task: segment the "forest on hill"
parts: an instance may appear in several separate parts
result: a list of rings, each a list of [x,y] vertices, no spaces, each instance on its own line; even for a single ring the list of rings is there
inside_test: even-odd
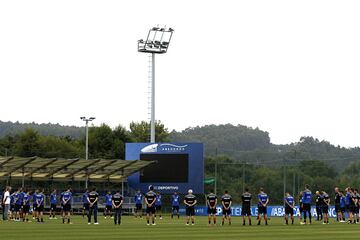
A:
[[[218,193],[226,189],[232,192],[240,193],[246,185],[254,191],[262,185],[273,198],[274,203],[279,203],[284,189],[294,194],[300,191],[305,183],[309,183],[313,188],[326,190],[331,193],[335,185],[342,187],[351,185],[356,187],[360,186],[360,149],[335,146],[326,141],[322,141],[310,136],[302,137],[298,142],[281,145],[272,144],[268,132],[262,130],[241,125],[211,125],[188,128],[182,131],[169,131],[162,122],[157,122],[156,127],[157,142],[203,142],[205,147],[205,180],[216,180]],[[85,128],[63,126],[56,124],[28,124],[0,122],[0,156],[18,156],[61,157],[66,158],[85,157]],[[113,128],[105,124],[89,127],[89,158],[123,159],[125,154],[125,142],[149,142],[149,124],[143,120],[142,122],[132,122],[128,127],[120,126]],[[205,189],[210,190],[215,185],[209,184]],[[215,165],[218,170],[215,174]],[[238,200],[238,195],[233,197]]]

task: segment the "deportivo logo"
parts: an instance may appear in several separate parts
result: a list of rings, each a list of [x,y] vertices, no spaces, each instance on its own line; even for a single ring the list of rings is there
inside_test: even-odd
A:
[[[168,143],[165,143],[161,144],[152,144],[145,147],[141,149],[141,152],[144,153],[152,153],[160,151],[158,150],[168,152],[184,151],[185,149],[188,145],[177,145]]]

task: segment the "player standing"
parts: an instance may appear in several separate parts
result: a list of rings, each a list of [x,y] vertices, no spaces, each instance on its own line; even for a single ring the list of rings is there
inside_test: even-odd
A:
[[[23,222],[29,222],[28,213],[29,215],[30,207],[30,199],[31,201],[30,191],[25,191],[23,197]]]
[[[330,202],[330,198],[328,194],[324,191],[322,191],[322,196],[321,198],[323,202],[322,205],[323,217],[324,221],[323,224],[329,224],[329,214],[328,214]]]
[[[341,191],[339,192],[340,194],[340,213],[339,217],[340,221],[338,222],[346,222],[345,218],[346,206],[346,198],[344,194],[345,193]]]
[[[152,221],[152,225],[156,225],[155,222],[155,214],[156,210],[155,207],[156,197],[156,193],[152,190],[154,190],[153,186],[150,185],[149,187],[149,191],[145,194],[145,202],[147,207],[146,210],[146,215],[147,225],[150,225],[150,217]]]
[[[195,206],[197,203],[196,197],[197,196],[193,195],[193,191],[190,189],[189,188],[188,193],[184,198],[184,203],[186,207],[186,212],[187,220],[186,225],[189,225],[190,218],[193,226],[195,223],[195,217],[194,219],[195,213]]]
[[[225,190],[224,194],[221,199],[222,207],[222,215],[223,213],[222,220],[222,225],[224,225],[225,219],[228,219],[229,225],[231,225],[231,211],[232,199],[231,195],[229,195],[227,190]]]
[[[94,216],[94,224],[97,225],[99,224],[97,220],[98,206],[98,201],[99,195],[96,191],[96,188],[94,187],[91,192],[88,193],[89,210],[88,213],[88,222],[89,226],[91,223],[91,219],[93,213]]]
[[[241,213],[243,220],[243,226],[245,226],[245,219],[247,215],[249,225],[251,225],[251,205],[252,195],[249,191],[249,188],[245,188],[245,192],[243,193],[241,197],[242,205],[242,213]]]
[[[351,218],[350,222],[351,224],[351,220],[353,220],[352,224],[356,224],[356,219],[358,214],[357,209],[357,197],[355,193],[354,194],[354,189],[352,188],[350,188],[351,199],[350,204],[350,213],[351,211],[350,220]]]
[[[307,212],[309,216],[309,224],[311,224],[311,207],[312,197],[312,193],[309,189],[309,185],[307,183],[305,186],[305,190],[303,191],[302,198],[302,208],[304,216],[304,222],[301,222],[302,225],[306,224],[307,218]]]
[[[136,219],[139,215],[141,219],[142,217],[142,202],[143,196],[140,191],[141,190],[138,190],[134,198],[135,202],[136,209],[135,210],[135,217]]]
[[[292,226],[294,223],[294,215],[295,201],[293,196],[291,196],[289,192],[287,192],[284,199],[285,215],[285,224],[288,225],[288,217],[290,214],[291,221]]]
[[[340,222],[342,220],[340,208],[340,203],[341,195],[338,187],[335,187],[334,192],[335,190],[335,196],[334,200],[335,204],[336,220],[336,221]]]
[[[162,196],[160,192],[157,192],[156,196],[155,209],[156,209],[155,216],[155,220],[156,218],[156,214],[159,213],[159,218],[162,219]]]
[[[265,223],[265,225],[268,225],[267,219],[268,221],[267,214],[267,206],[269,202],[269,198],[267,194],[264,192],[263,188],[260,188],[260,191],[258,195],[258,224],[256,225],[260,225],[261,223],[261,215],[263,215]]]
[[[112,215],[112,195],[110,191],[109,190],[105,196],[105,209],[104,214],[105,219],[106,219],[108,215],[111,219]]]
[[[179,211],[180,200],[180,196],[176,193],[178,192],[174,192],[174,195],[173,193],[171,200],[172,198],[172,212],[171,217],[172,219],[174,215],[177,215],[179,220],[180,216]]]
[[[57,219],[56,216],[57,200],[57,193],[56,189],[54,189],[50,196],[50,214],[49,212],[50,216],[49,219]]]
[[[82,215],[84,219],[85,215],[88,215],[89,209],[88,195],[89,191],[90,190],[86,189],[82,196],[83,208]]]
[[[22,193],[22,188],[19,188],[14,195],[15,211],[15,221],[20,221],[20,216],[22,204],[22,196],[21,191]]]
[[[121,192],[117,191],[116,192],[112,197],[112,201],[114,212],[114,223],[120,225],[121,223],[122,208],[123,200],[123,196],[119,193]]]
[[[63,210],[63,214],[62,221],[64,225],[66,218],[68,224],[72,224],[70,220],[71,208],[72,195],[71,190],[69,187],[65,192],[62,193],[62,199],[61,199]]]
[[[315,195],[315,202],[316,210],[317,220],[315,221],[319,221],[323,220],[323,210],[322,210],[324,203],[322,196],[319,191],[316,191],[315,193],[316,197]]]
[[[43,217],[44,205],[45,197],[42,191],[37,190],[35,195],[36,203],[36,214],[37,222],[39,222],[43,223]]]
[[[359,218],[360,202],[360,195],[358,190],[356,189],[354,189],[354,193],[356,197],[357,201],[356,208],[355,206],[356,219],[356,223],[359,223]]]
[[[207,197],[208,217],[208,221],[209,227],[211,224],[211,220],[213,220],[213,225],[216,225],[216,217],[217,209],[216,211],[217,201],[217,196],[211,191],[209,195]]]

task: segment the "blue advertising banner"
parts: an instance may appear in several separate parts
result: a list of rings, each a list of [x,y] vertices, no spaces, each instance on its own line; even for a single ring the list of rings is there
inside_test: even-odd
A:
[[[160,191],[164,194],[171,194],[176,191],[181,194],[185,194],[191,188],[195,194],[203,194],[204,190],[204,170],[203,143],[126,143],[126,148],[125,159],[130,161],[133,160],[138,160],[153,161],[154,163],[140,172],[131,175],[128,179],[129,186],[134,189],[138,189],[143,192],[148,191],[148,186],[153,184],[155,191]]]
[[[275,217],[280,217],[284,216],[285,212],[285,210],[283,206],[268,206],[267,210],[268,216]],[[207,206],[197,206],[196,209],[196,215],[200,216],[204,216],[207,215]],[[238,205],[234,205],[232,208],[232,216],[241,216],[242,208],[242,207]],[[329,217],[336,217],[335,206],[330,206],[329,209]],[[252,206],[251,209],[252,216],[257,216],[258,212],[257,210],[257,206]],[[294,210],[294,216],[298,216],[300,215],[300,211],[298,206],[296,206]],[[315,207],[312,207],[311,211],[312,215],[312,216],[316,217],[317,216]],[[221,207],[217,207],[217,215],[221,215],[222,213],[222,209]],[[185,207],[180,207],[180,212],[181,214],[185,214]]]

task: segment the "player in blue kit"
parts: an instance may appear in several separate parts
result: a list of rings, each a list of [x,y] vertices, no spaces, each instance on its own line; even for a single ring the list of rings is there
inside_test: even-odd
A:
[[[36,212],[36,216],[37,222],[41,222],[42,223],[44,222],[43,218],[43,214],[44,208],[45,197],[42,191],[37,190],[35,194]]]
[[[305,190],[303,191],[302,198],[302,207],[304,218],[304,222],[301,222],[302,225],[306,224],[307,218],[307,213],[309,217],[309,224],[311,224],[311,207],[312,197],[312,193],[309,189],[309,185],[307,183],[305,186]]]
[[[264,192],[263,188],[260,188],[260,191],[258,195],[258,224],[256,225],[260,225],[261,223],[261,215],[263,215],[265,223],[265,225],[268,225],[267,219],[268,221],[267,212],[267,206],[269,202],[269,198],[267,194]]]
[[[136,219],[139,215],[139,217],[142,218],[142,206],[143,196],[140,191],[141,190],[138,190],[134,198],[136,208],[135,211],[135,217]]]
[[[291,221],[292,226],[294,223],[294,215],[295,201],[293,196],[291,196],[289,192],[287,192],[284,199],[285,217],[285,224],[288,225],[288,217],[290,214]]]
[[[71,206],[72,197],[71,188],[69,188],[64,192],[62,194],[61,201],[63,210],[63,214],[62,219],[63,224],[64,224],[66,219],[68,224],[72,224],[70,220]]]
[[[180,216],[179,212],[180,200],[180,196],[176,193],[178,192],[174,192],[174,193],[171,198],[172,206],[172,210],[171,217],[172,219],[174,215],[177,215],[179,220]]]
[[[155,209],[156,209],[155,216],[155,220],[156,218],[156,214],[159,214],[160,221],[162,218],[162,196],[160,192],[157,192],[156,196]]]
[[[55,188],[52,193],[50,195],[50,208],[49,219],[57,219],[56,217],[57,201],[57,191]]]
[[[22,205],[22,188],[21,189],[20,187],[14,195],[15,211],[15,221],[20,221],[20,216]]]
[[[82,215],[84,219],[85,215],[88,215],[89,208],[88,195],[89,191],[90,190],[86,189],[82,196],[83,209],[82,214]]]
[[[340,221],[338,222],[346,222],[345,218],[346,208],[346,199],[345,195],[343,191],[338,192],[340,193],[340,203],[339,201],[340,211],[339,217]]]
[[[23,198],[23,222],[29,222],[28,213],[29,215],[30,207],[30,202],[31,198],[30,191],[24,191]]]
[[[105,196],[105,208],[104,215],[105,219],[106,219],[108,215],[110,219],[112,216],[112,195],[110,191],[109,190]]]

